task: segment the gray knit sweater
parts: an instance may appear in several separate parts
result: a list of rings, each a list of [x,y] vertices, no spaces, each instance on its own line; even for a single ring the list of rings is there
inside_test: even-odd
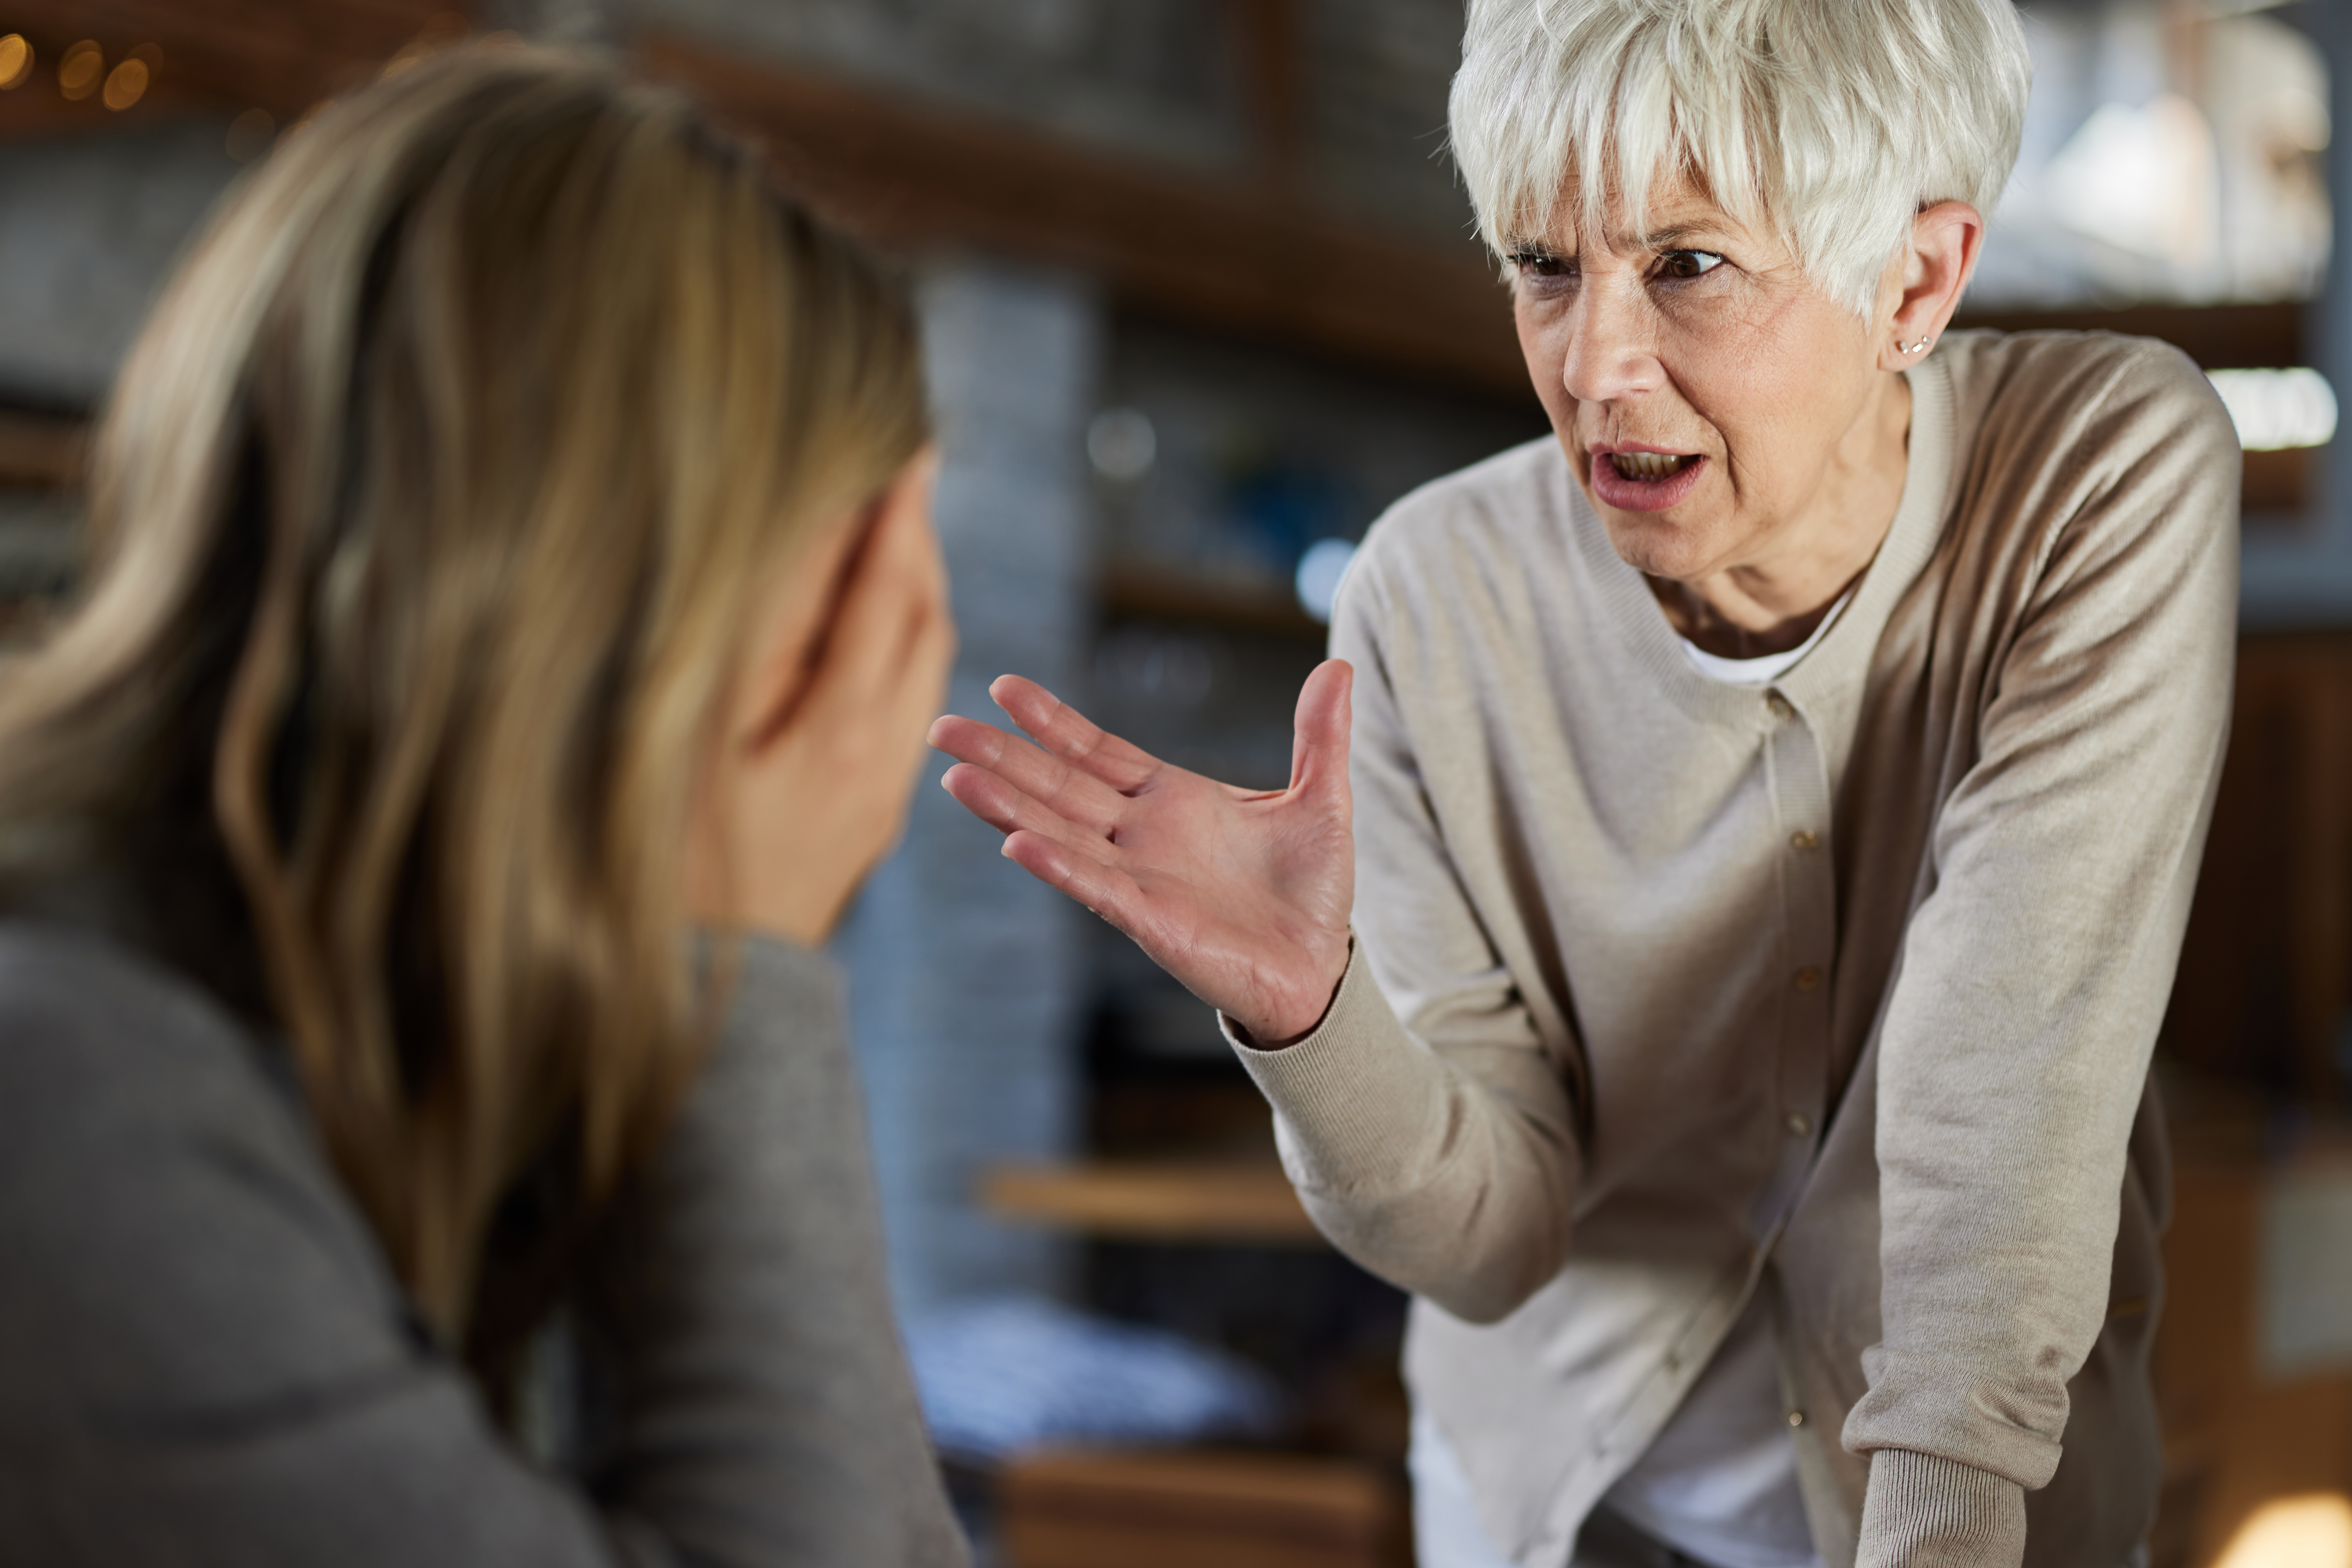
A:
[[[265,1047],[177,975],[97,936],[25,923],[0,926],[0,1562],[52,1567],[235,1564],[241,1568],[586,1568],[592,1564],[948,1568],[966,1559],[928,1448],[886,1294],[873,1186],[834,974],[815,954],[750,941],[729,1025],[656,1163],[604,1227],[583,1271],[611,1361],[615,1430],[592,1473],[572,1479],[527,1460],[488,1423],[467,1378],[420,1333],[368,1229],[333,1177]]]

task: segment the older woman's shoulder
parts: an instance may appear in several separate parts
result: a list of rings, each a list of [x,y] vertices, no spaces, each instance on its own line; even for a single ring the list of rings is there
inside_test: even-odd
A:
[[[2161,340],[2099,330],[2003,332],[1971,330],[1950,334],[1937,350],[1950,376],[1958,426],[1981,439],[2031,432],[2047,437],[2063,433],[2069,445],[2088,443],[2122,451],[2197,439],[2235,454],[2234,428],[2211,384],[2187,354]]]
[[[1490,548],[1516,554],[1535,538],[1559,538],[1560,522],[1582,497],[1555,437],[1546,434],[1425,483],[1391,504],[1368,531],[1359,559],[1397,568]]]

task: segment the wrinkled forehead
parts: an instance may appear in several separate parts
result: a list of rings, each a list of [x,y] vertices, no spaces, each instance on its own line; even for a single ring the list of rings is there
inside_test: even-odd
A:
[[[1727,244],[1778,244],[1782,238],[1768,214],[1748,214],[1726,209],[1702,172],[1686,166],[1658,172],[1641,194],[1638,207],[1619,180],[1607,181],[1597,201],[1586,201],[1580,181],[1570,173],[1548,203],[1528,203],[1498,227],[1508,253],[1580,255],[1594,248],[1612,254],[1641,254]]]

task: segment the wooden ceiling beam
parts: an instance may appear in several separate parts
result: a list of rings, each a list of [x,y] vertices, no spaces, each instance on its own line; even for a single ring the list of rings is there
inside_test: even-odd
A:
[[[1102,280],[1120,301],[1168,317],[1501,393],[1528,392],[1506,293],[1492,265],[1470,240],[1452,248],[1315,209],[1245,173],[1225,182],[1093,151],[1064,139],[767,61],[754,62],[672,33],[650,32],[635,39],[632,56],[646,74],[686,89],[717,118],[763,145],[787,182],[823,213],[881,246],[908,253],[972,248],[1080,270]]]
[[[29,80],[0,95],[0,136],[37,134],[109,120],[97,95],[68,102],[57,88],[56,67],[66,47],[83,38],[98,42],[110,63],[143,44],[162,50],[162,63],[148,95],[133,111],[149,115],[199,106],[236,111],[260,107],[287,120],[318,101],[365,81],[402,47],[423,37],[463,33],[472,0],[12,0],[0,30],[20,31],[35,47],[37,64]]]

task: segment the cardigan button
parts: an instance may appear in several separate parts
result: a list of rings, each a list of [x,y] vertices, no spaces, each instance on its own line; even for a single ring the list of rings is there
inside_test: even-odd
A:
[[[1793,707],[1780,693],[1775,690],[1768,692],[1765,699],[1768,709],[1774,717],[1785,720],[1793,715]]]
[[[1804,1425],[1805,1417],[1803,1412],[1800,1409],[1790,1409],[1787,1414],[1787,1423],[1792,1428],[1801,1427]]]
[[[1810,1120],[1802,1112],[1790,1112],[1787,1117],[1785,1124],[1791,1136],[1801,1138],[1808,1136],[1812,1129]]]
[[[1801,852],[1817,849],[1820,841],[1817,833],[1808,830],[1800,830],[1790,835],[1790,842],[1792,848]]]

